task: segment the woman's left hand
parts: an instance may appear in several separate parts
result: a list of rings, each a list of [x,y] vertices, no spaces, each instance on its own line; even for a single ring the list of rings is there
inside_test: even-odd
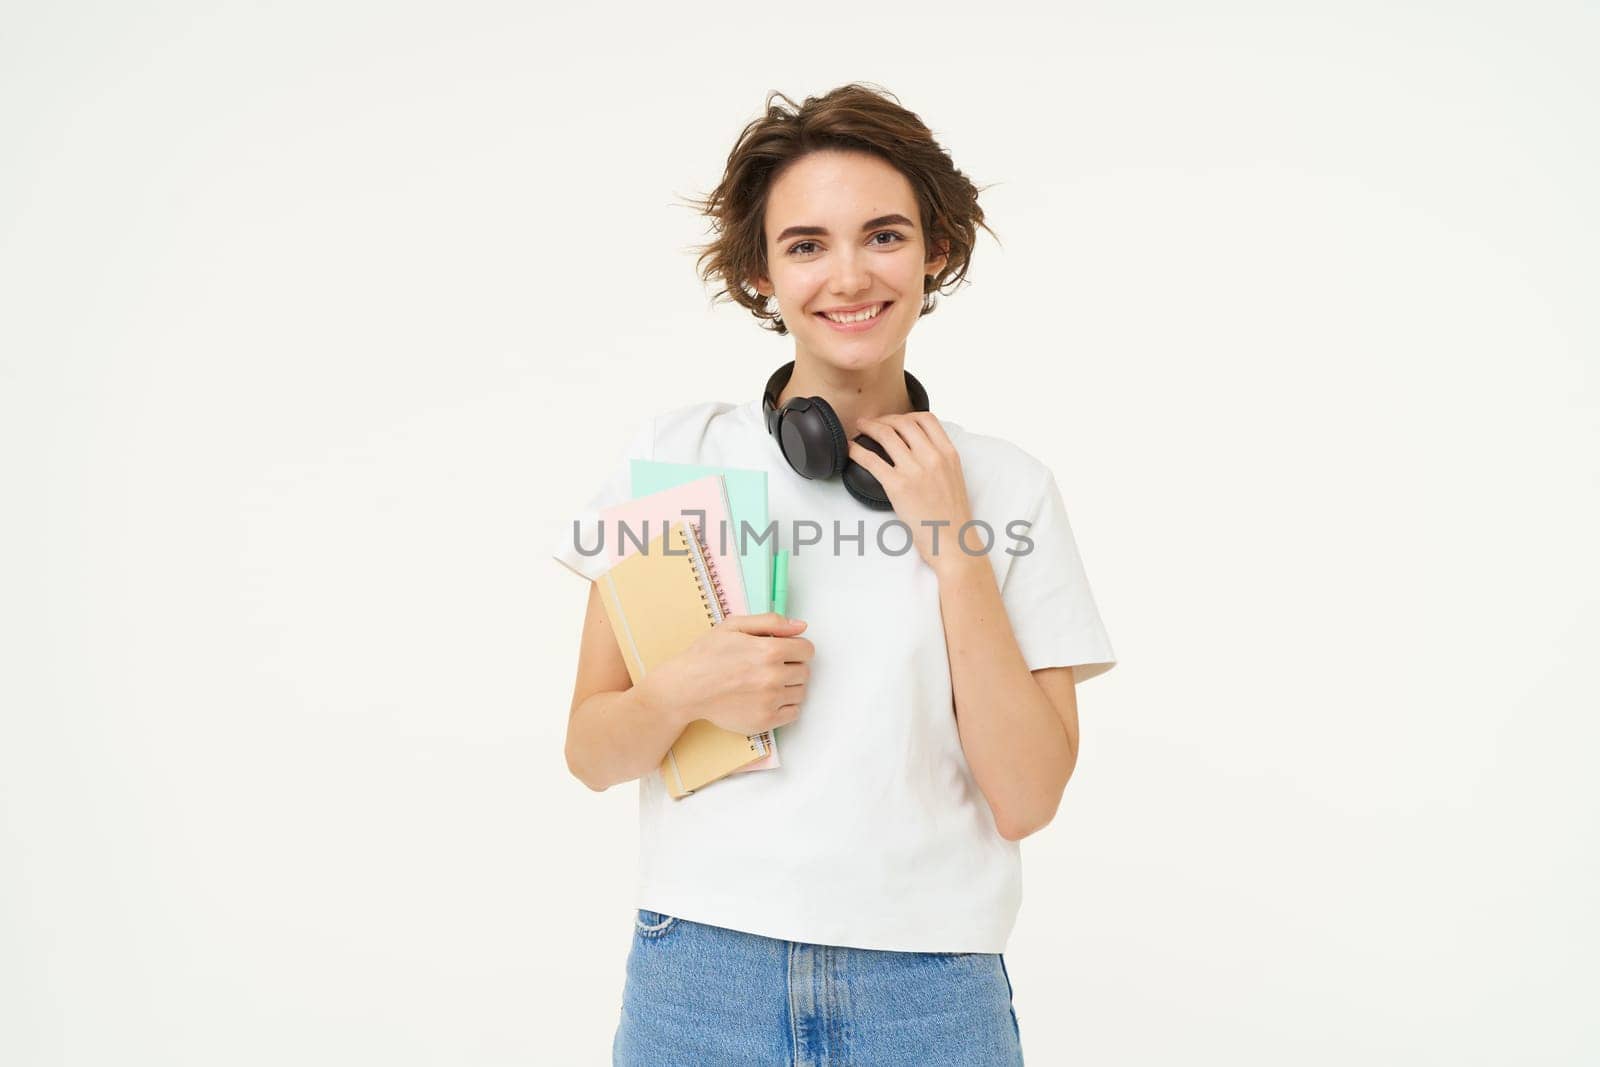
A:
[[[909,412],[863,418],[856,421],[855,430],[870,437],[888,453],[893,465],[852,439],[848,443],[848,456],[878,478],[889,498],[894,511],[910,528],[914,543],[925,562],[940,574],[982,557],[965,553],[956,540],[963,524],[973,519],[959,455],[936,416],[929,412]],[[983,532],[968,530],[968,545],[976,550],[985,543]]]

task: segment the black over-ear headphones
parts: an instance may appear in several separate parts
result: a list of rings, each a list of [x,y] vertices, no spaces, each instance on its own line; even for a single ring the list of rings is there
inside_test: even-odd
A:
[[[850,458],[842,426],[836,414],[826,400],[818,396],[790,398],[780,411],[776,399],[791,377],[796,363],[790,361],[772,374],[764,390],[763,407],[766,426],[791,468],[807,479],[828,479],[842,472],[844,487],[854,499],[875,510],[891,510],[892,506],[884,489],[872,473]],[[908,370],[904,375],[913,410],[929,411],[927,392]],[[885,450],[866,434],[857,434],[854,440],[892,464]]]

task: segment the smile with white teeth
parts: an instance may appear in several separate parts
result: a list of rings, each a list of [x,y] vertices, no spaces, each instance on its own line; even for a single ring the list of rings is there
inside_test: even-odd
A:
[[[856,312],[847,314],[837,314],[829,312],[821,312],[823,316],[836,323],[847,324],[864,321],[875,317],[886,306],[884,301]]]

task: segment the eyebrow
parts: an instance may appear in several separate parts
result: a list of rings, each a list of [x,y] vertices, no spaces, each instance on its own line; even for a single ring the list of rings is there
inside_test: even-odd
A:
[[[774,244],[780,243],[792,236],[829,236],[826,227],[811,225],[786,227],[774,240]],[[904,215],[893,213],[872,218],[862,225],[861,230],[865,232],[886,225],[901,225],[914,228],[914,224]]]

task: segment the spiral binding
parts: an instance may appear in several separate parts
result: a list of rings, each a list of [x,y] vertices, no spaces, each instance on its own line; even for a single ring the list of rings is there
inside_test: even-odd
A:
[[[696,570],[696,579],[708,617],[714,625],[730,614],[722,581],[704,541],[700,525],[686,520],[678,527],[681,542],[692,538],[692,545],[686,542],[683,547]],[[714,606],[711,599],[714,594],[715,600]]]
[[[723,583],[703,538],[700,525],[686,519],[676,527],[678,539],[696,571],[696,582],[709,620],[715,625],[730,614]],[[751,752],[764,756],[772,751],[772,736],[770,730],[746,736]],[[708,587],[716,597],[714,606],[707,592]]]

